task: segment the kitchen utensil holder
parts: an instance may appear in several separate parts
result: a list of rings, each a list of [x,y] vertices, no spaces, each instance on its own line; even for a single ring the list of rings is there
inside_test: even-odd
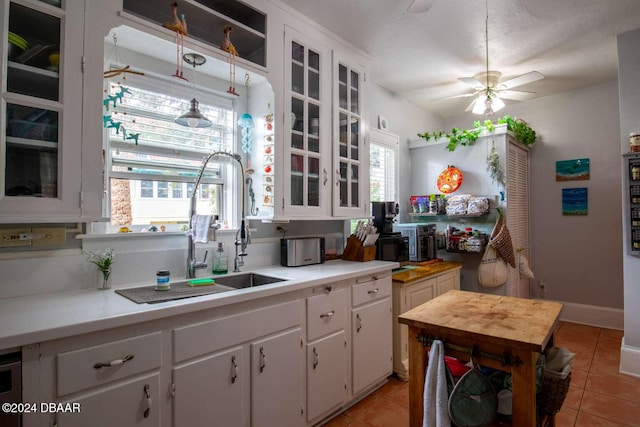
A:
[[[362,242],[358,238],[352,235],[348,239],[346,247],[343,253],[342,259],[344,260],[364,262],[374,260],[376,253],[376,246],[362,246]]]

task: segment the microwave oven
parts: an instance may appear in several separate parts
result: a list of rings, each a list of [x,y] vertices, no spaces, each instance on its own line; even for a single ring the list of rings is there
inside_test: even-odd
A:
[[[404,236],[408,238],[409,250],[409,260],[417,262],[424,261],[437,258],[437,251],[436,228],[435,224],[413,223],[408,223],[404,224],[394,224],[393,227],[394,232],[399,232]]]
[[[380,235],[376,243],[376,259],[378,260],[402,262],[409,261],[409,242],[408,238],[400,233],[385,233]]]

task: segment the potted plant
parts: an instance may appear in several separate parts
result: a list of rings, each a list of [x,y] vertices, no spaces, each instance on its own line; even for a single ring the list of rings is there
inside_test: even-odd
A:
[[[97,288],[101,290],[108,289],[111,287],[110,277],[112,272],[112,266],[114,262],[114,256],[113,249],[107,248],[104,253],[92,252],[87,252],[88,257],[88,261],[96,265],[97,269]]]

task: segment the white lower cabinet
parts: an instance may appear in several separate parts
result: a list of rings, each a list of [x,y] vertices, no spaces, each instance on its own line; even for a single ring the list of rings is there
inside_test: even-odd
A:
[[[173,379],[173,425],[177,427],[207,425],[213,423],[222,426],[275,426],[292,427],[305,425],[304,351],[302,330],[304,307],[302,300],[293,300],[173,329],[173,352],[174,358]]]
[[[375,276],[359,279],[352,287],[351,333],[352,339],[351,369],[352,375],[352,394],[356,395],[373,386],[392,373],[392,332],[391,277],[390,273],[383,277]]]
[[[453,289],[460,289],[460,267],[454,269],[419,280],[409,283],[393,282],[393,369],[400,379],[408,382],[409,376],[408,343],[408,327],[397,322],[397,316]]]
[[[57,416],[57,425],[61,427],[83,427],[144,426],[155,427],[160,425],[160,376],[157,372],[137,379],[124,381],[113,385],[107,386],[86,394],[75,396],[71,400],[59,402],[65,406],[59,406],[62,410]],[[74,406],[78,410],[74,412]]]
[[[345,330],[348,296],[345,288],[347,283],[317,288],[312,291],[313,296],[307,298],[307,349],[306,353],[307,391],[307,422],[312,424],[333,412],[346,402],[347,396],[347,372],[348,362],[347,339]]]
[[[244,351],[243,347],[235,347],[228,350],[193,361],[173,369],[173,387],[174,391],[173,406],[174,425],[203,426],[215,419],[218,425],[230,427],[239,427],[248,425],[248,409],[247,404],[249,400],[247,394],[249,378],[247,374]],[[205,396],[209,403],[202,404]]]
[[[120,427],[158,426],[293,427],[317,425],[382,384],[392,371],[391,272],[387,271],[383,276],[369,276],[342,281],[334,285],[293,292],[281,296],[203,311],[26,346],[22,348],[23,402],[48,402],[70,408],[67,412],[51,411],[23,415],[23,427],[77,426]]]
[[[298,426],[305,425],[304,418],[304,379],[303,375],[304,351],[301,338],[302,334],[300,327],[291,331],[251,343],[251,427],[292,426]]]

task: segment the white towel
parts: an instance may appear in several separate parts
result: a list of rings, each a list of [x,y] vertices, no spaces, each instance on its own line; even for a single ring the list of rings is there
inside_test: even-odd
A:
[[[451,423],[448,411],[448,402],[449,398],[447,386],[447,380],[445,364],[444,344],[439,340],[434,340],[431,346],[424,387],[423,422],[423,427],[450,427]]]
[[[188,232],[193,236],[194,242],[199,243],[208,243],[208,235],[211,222],[212,218],[212,215],[196,215],[198,214],[192,216],[192,229]]]

